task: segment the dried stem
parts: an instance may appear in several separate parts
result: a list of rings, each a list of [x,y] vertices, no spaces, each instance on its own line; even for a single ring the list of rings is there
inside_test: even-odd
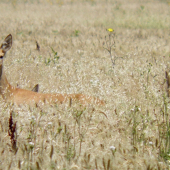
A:
[[[115,32],[113,31],[114,32],[109,32],[108,36],[105,36],[105,41],[103,43],[103,48],[108,51],[109,54],[111,59],[113,70],[117,59],[119,58],[123,58],[121,57],[117,57],[115,53],[113,55],[113,50],[115,50]]]
[[[17,151],[17,145],[16,147],[17,142],[17,138],[16,123],[18,122],[15,122],[14,124],[12,115],[13,111],[12,113],[11,111],[9,121],[9,126],[8,135],[9,135],[11,140],[12,148],[16,154]]]

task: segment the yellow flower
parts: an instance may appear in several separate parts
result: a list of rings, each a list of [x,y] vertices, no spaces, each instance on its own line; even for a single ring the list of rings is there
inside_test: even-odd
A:
[[[111,28],[106,29],[110,32],[111,32],[115,31]]]

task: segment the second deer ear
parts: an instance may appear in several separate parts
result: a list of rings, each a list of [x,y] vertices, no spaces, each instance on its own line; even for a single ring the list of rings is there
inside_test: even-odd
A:
[[[1,46],[1,49],[5,52],[7,52],[12,46],[12,36],[10,33],[4,40]]]
[[[36,84],[34,88],[31,90],[34,92],[39,92],[39,84]]]

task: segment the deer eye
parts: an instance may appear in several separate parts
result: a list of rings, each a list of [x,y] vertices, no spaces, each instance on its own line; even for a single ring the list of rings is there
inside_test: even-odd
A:
[[[0,59],[3,59],[4,56],[0,55]]]

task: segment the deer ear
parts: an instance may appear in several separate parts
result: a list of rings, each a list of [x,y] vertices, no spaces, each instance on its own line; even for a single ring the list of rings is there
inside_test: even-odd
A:
[[[10,33],[4,40],[1,46],[1,49],[5,52],[7,52],[12,46],[12,36]]]
[[[39,92],[39,84],[36,84],[32,90],[34,92]]]

